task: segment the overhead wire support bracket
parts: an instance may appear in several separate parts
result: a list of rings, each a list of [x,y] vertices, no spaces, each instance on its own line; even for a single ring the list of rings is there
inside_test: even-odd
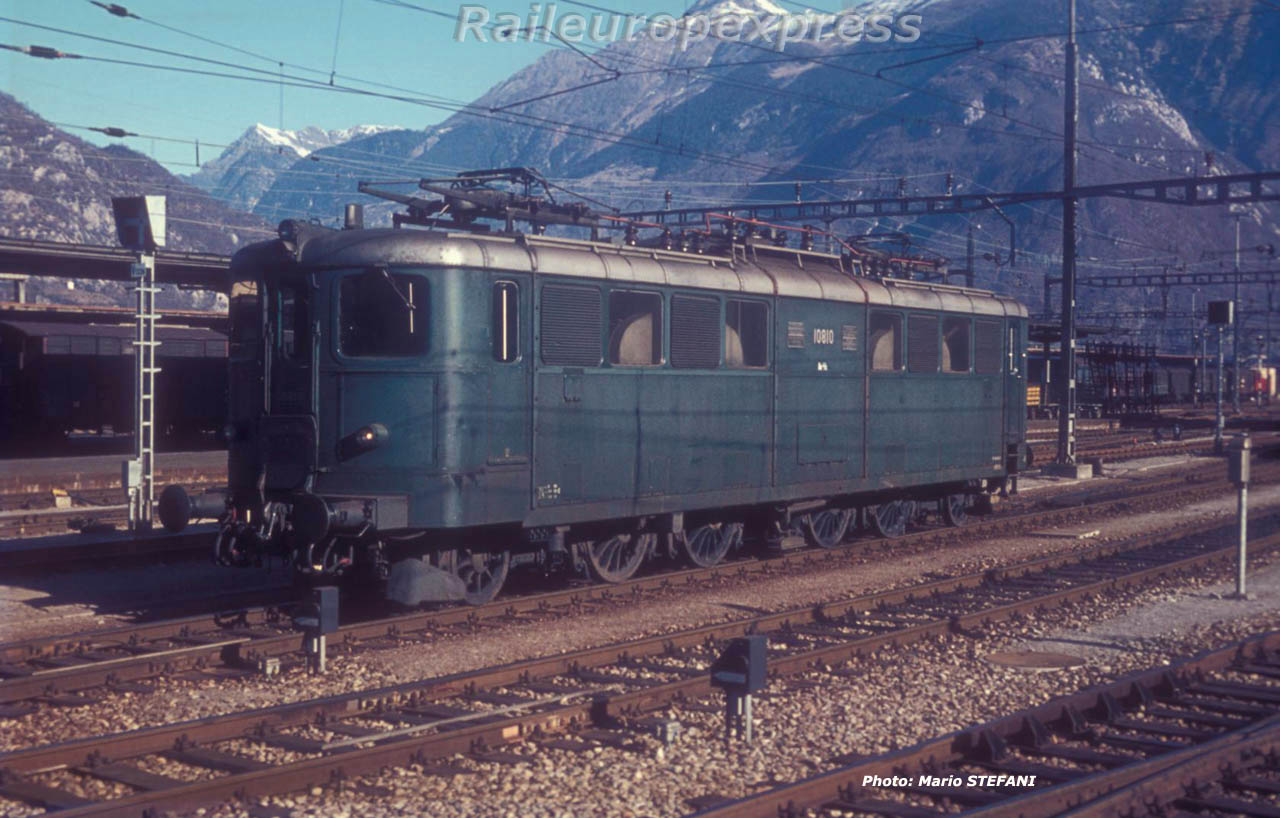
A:
[[[898,216],[954,215],[1040,201],[1060,201],[1064,195],[1061,190],[1000,192],[985,194],[966,194],[906,196],[776,203],[749,202],[708,208],[685,208],[623,212],[621,216],[674,225],[699,223],[706,213],[730,210],[747,214],[751,218],[788,221],[830,217],[834,219]],[[1275,201],[1280,201],[1280,188],[1268,189],[1264,183],[1280,181],[1280,170],[1219,176],[1196,176],[1073,187],[1075,198],[1124,198],[1144,202],[1198,206]]]
[[[1102,288],[1175,286],[1208,286],[1237,283],[1244,284],[1273,283],[1280,282],[1280,269],[1272,270],[1228,271],[1214,272],[1182,272],[1170,274],[1157,273],[1147,274],[1122,274],[1093,276],[1078,279],[1078,285]]]

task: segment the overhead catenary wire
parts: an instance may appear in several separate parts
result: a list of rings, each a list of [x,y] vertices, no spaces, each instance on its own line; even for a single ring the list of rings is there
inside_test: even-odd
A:
[[[389,5],[404,7],[413,9],[417,11],[432,13],[445,18],[453,19],[452,15],[448,15],[425,7],[414,4],[389,0],[383,0]],[[977,130],[989,130],[991,133],[1003,136],[1020,136],[1036,138],[1035,135],[998,131],[994,129],[987,129],[977,128]],[[934,122],[932,123],[944,127],[965,127],[973,130],[975,126],[969,125],[960,126],[956,123],[946,123]],[[612,13],[618,13],[611,10],[604,9],[603,7],[585,3],[577,3],[577,5],[581,5],[592,8],[609,11]],[[234,46],[205,38],[201,38],[209,42],[213,42],[228,48],[234,48]],[[260,55],[255,53],[254,56],[263,59],[272,59],[264,55]],[[1039,137],[1052,139],[1059,138],[1055,136]],[[830,103],[833,101],[827,100],[819,100],[824,103]],[[508,104],[503,108],[512,107],[512,104]],[[311,71],[315,71],[315,69],[305,69]],[[590,85],[598,84],[598,82],[594,82]],[[1127,160],[1129,157],[1121,157]],[[244,51],[241,48],[236,50]],[[283,92],[283,82],[281,86]],[[181,32],[185,34],[190,32]],[[254,52],[245,52],[249,54]]]
[[[1158,150],[1158,148],[1149,148],[1149,150]],[[1126,148],[1133,147],[1131,146],[1123,146]],[[695,183],[689,183],[692,184],[697,184]],[[732,184],[730,183],[725,183],[728,184]],[[1173,149],[1176,150],[1176,148]]]
[[[725,85],[759,92],[793,101],[800,100],[872,116],[883,113],[882,109],[855,105],[799,90],[777,88],[707,73],[704,67],[716,67],[722,64],[713,61],[703,67],[674,65],[615,51],[606,53],[606,49],[600,49],[592,54],[635,65],[642,63],[657,66],[652,68],[621,71],[602,79],[583,83],[570,89],[564,89],[502,105],[500,109],[505,110],[533,102],[617,80],[624,77],[658,73],[665,74],[683,74],[687,79],[696,76],[700,82]],[[1044,141],[1060,141],[1062,137],[1051,132],[1047,135],[1008,131],[965,123],[943,121],[929,118],[896,114],[900,121],[931,125],[936,127],[985,133],[1000,138],[1017,138]],[[399,0],[374,0],[385,4],[431,14],[453,20],[453,16],[439,11]]]
[[[795,55],[792,59],[809,62],[886,83],[893,86],[923,94],[987,115],[992,115],[1034,130],[1039,130],[1058,140],[1062,139],[1062,135],[1053,129],[1010,116],[1006,113],[991,111],[980,105],[956,98],[922,87],[912,85],[888,78],[875,73],[837,64],[828,59],[804,55]],[[566,4],[573,5],[613,14],[623,14],[617,10],[581,0],[563,0]],[[734,39],[735,44],[758,50],[773,51],[774,49],[751,42],[742,42]],[[1091,144],[1108,151],[1128,160],[1128,158],[1104,146],[1099,145],[1089,140],[1078,140],[1078,144]],[[1155,168],[1164,169],[1140,161],[1135,163]],[[1162,21],[1159,25],[1167,25],[1169,21]]]
[[[678,150],[665,145],[652,143],[630,134],[613,132],[590,126],[559,121],[552,118],[511,111],[496,113],[470,105],[452,105],[432,100],[380,92],[340,85],[329,85],[285,74],[286,79],[279,80],[282,87],[304,88],[376,97],[450,111],[460,114],[499,121],[616,144],[624,144],[637,149],[681,156],[685,158],[718,163],[766,173],[776,171],[776,167],[747,161],[730,156],[689,149]],[[82,54],[67,54],[75,59],[194,75],[238,80],[264,84],[275,84],[278,80],[270,76],[256,76]],[[800,163],[792,167],[809,167],[828,172],[842,169],[811,163]]]

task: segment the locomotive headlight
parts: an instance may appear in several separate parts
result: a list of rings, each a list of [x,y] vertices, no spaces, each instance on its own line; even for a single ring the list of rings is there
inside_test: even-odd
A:
[[[389,439],[389,432],[383,424],[377,423],[372,423],[361,428],[343,438],[340,444],[340,453],[344,460],[349,458],[384,445]]]

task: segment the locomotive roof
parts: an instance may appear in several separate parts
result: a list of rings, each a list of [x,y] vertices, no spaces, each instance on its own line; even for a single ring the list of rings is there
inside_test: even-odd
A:
[[[280,227],[293,240],[262,243],[245,248],[233,257],[231,269],[265,263],[296,246],[293,256],[304,266],[336,269],[379,265],[460,267],[607,280],[617,282],[711,289],[745,294],[776,295],[911,308],[1026,317],[1027,309],[1014,299],[987,291],[942,284],[853,276],[844,270],[840,256],[762,244],[734,244],[731,257],[532,235],[457,233],[408,229],[331,230],[287,222]]]

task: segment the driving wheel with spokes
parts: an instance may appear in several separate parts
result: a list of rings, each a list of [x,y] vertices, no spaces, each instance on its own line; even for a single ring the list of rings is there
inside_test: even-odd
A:
[[[484,552],[465,548],[437,553],[434,561],[439,568],[454,572],[466,586],[465,601],[473,606],[491,602],[501,590],[509,573],[511,555],[509,550]]]
[[[683,550],[690,562],[699,567],[711,567],[722,561],[729,551],[741,542],[743,527],[741,523],[714,523],[701,526],[684,532],[681,538]]]
[[[594,577],[604,582],[617,583],[625,581],[633,576],[652,550],[657,538],[656,534],[648,533],[628,533],[616,535],[606,539],[589,541],[581,544],[588,564]]]
[[[898,537],[904,534],[909,520],[914,512],[915,505],[912,501],[895,500],[868,507],[867,512],[868,523],[872,531],[880,536],[888,538]]]
[[[802,520],[808,542],[813,545],[828,549],[837,547],[843,540],[849,526],[853,513],[851,509],[826,509],[806,514]]]
[[[967,518],[968,495],[961,493],[946,495],[938,501],[940,515],[944,523],[949,526],[958,527],[964,524]]]

